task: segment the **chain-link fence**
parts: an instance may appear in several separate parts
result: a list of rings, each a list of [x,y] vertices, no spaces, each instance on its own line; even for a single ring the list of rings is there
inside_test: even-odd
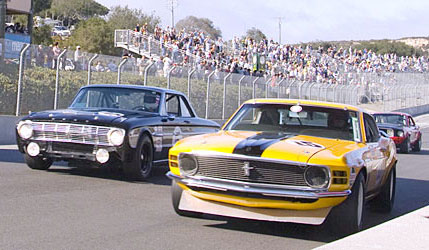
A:
[[[185,67],[172,64],[166,64],[160,59],[128,58],[114,57],[89,53],[63,48],[59,57],[55,58],[52,52],[52,48],[38,45],[32,45],[23,49],[20,58],[6,58],[0,69],[0,114],[26,114],[30,112],[52,109],[59,109],[68,107],[79,88],[88,84],[129,84],[153,86],[175,89],[187,94],[198,116],[213,119],[227,119],[244,101],[254,98],[275,98],[308,99],[321,101],[345,103],[354,105],[367,104],[374,104],[374,109],[387,111],[421,105],[429,103],[429,75],[421,73],[381,73],[377,74],[361,73],[341,73],[338,82],[334,84],[324,82],[301,80],[294,78],[282,78],[268,76],[260,77],[208,70],[201,67]]]

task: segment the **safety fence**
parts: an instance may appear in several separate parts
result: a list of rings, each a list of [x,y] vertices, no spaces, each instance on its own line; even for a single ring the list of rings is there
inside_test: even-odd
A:
[[[38,45],[25,45],[21,51],[20,58],[6,58],[0,69],[0,114],[11,114],[20,115],[42,110],[67,108],[80,87],[90,84],[129,84],[153,86],[175,89],[187,94],[199,117],[214,119],[226,119],[245,101],[252,98],[278,98],[307,99],[331,102],[337,102],[357,105],[370,103],[378,106],[378,110],[388,111],[403,108],[421,105],[429,103],[429,74],[393,73],[374,74],[364,73],[344,73],[344,82],[333,84],[311,81],[304,81],[294,78],[279,78],[275,76],[267,76],[261,77],[208,70],[195,66],[164,65],[162,60],[154,60],[142,58],[125,58],[94,54],[63,49],[58,59],[52,56],[52,48]]]

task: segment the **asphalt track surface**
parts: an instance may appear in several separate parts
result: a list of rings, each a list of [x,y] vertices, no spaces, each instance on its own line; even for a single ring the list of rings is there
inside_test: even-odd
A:
[[[22,155],[12,147],[0,146],[0,249],[173,249],[310,249],[338,239],[339,237],[323,227],[242,220],[229,220],[219,217],[209,217],[202,219],[189,218],[176,215],[171,205],[170,190],[170,180],[165,177],[166,167],[158,168],[152,178],[146,182],[128,182],[119,174],[100,169],[89,169],[69,168],[62,164],[56,164],[47,171],[30,170],[24,163]],[[420,119],[428,125],[423,131],[423,150],[417,153],[399,154],[399,162],[397,168],[397,189],[395,206],[391,214],[382,214],[366,209],[365,228],[369,228],[422,207],[429,205],[429,118]]]

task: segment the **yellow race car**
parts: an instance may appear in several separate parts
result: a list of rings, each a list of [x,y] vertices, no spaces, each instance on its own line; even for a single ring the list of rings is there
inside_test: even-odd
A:
[[[193,216],[209,214],[248,219],[321,225],[325,221],[343,233],[352,233],[361,230],[365,203],[369,200],[372,207],[385,212],[391,211],[394,202],[396,175],[395,168],[397,160],[395,144],[388,138],[381,136],[373,117],[364,110],[350,105],[301,100],[279,99],[256,99],[245,102],[225,124],[220,132],[190,137],[179,141],[169,152],[169,163],[170,171],[166,175],[172,179],[172,196],[173,206],[178,215]]]

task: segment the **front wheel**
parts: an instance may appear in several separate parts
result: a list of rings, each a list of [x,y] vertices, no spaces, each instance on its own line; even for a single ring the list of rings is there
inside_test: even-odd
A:
[[[49,158],[45,158],[38,156],[33,157],[27,154],[24,154],[25,161],[28,166],[32,169],[41,170],[47,170],[52,165],[53,161],[53,160]]]
[[[421,134],[418,140],[413,146],[413,151],[418,152],[422,151],[421,150],[422,142]]]
[[[359,174],[352,188],[352,192],[348,198],[344,202],[337,206],[332,209],[327,219],[327,222],[333,231],[346,235],[354,233],[359,231],[363,228],[363,224],[365,201],[365,181],[363,175]]]
[[[400,152],[403,153],[409,153],[410,151],[411,145],[409,137],[407,137],[405,141],[400,145]]]
[[[391,211],[393,207],[395,198],[396,178],[396,168],[397,167],[393,166],[389,173],[388,177],[379,194],[371,202],[371,208],[378,211],[382,212],[387,213]]]
[[[183,216],[189,217],[200,218],[202,217],[202,214],[197,212],[193,212],[182,210],[179,207],[181,198],[183,191],[183,190],[173,179],[171,189],[172,200],[172,204],[175,211],[178,215]]]
[[[147,135],[143,135],[138,144],[132,162],[124,165],[124,172],[127,177],[131,179],[140,180],[144,180],[150,177],[152,171],[153,161],[153,145],[151,139]]]

